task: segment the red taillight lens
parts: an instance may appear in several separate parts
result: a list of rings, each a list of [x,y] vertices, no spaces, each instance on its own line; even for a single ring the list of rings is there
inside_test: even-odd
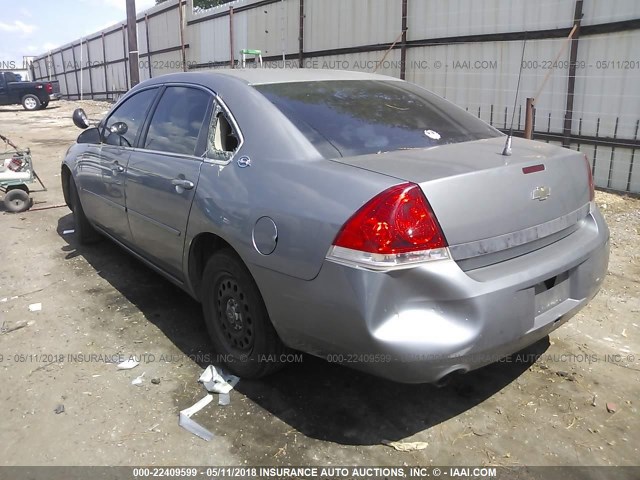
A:
[[[586,167],[588,175],[588,183],[589,187],[590,201],[594,201],[595,197],[595,190],[594,183],[591,166],[586,154],[585,153],[584,158]]]
[[[358,210],[344,225],[334,241],[334,246],[365,252],[380,254],[399,254],[447,247],[446,240],[431,208],[418,185],[410,183],[404,183],[390,188],[379,194]]]
[[[49,94],[53,93],[53,88],[51,83],[47,83],[45,88],[46,88],[47,93]]]

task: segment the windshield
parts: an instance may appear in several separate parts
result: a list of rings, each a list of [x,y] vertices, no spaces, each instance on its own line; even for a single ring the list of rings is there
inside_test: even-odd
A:
[[[327,142],[342,156],[353,156],[404,149],[423,148],[500,136],[500,132],[477,118],[437,95],[409,83],[395,81],[351,80],[347,81],[320,81],[256,85],[255,88],[265,96],[293,122],[322,153],[327,152]]]

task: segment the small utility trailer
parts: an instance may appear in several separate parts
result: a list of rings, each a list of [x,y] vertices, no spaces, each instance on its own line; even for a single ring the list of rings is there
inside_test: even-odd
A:
[[[4,192],[4,204],[7,211],[16,213],[28,210],[32,205],[32,200],[30,196],[30,190],[28,185],[37,180],[42,187],[43,191],[46,191],[46,187],[40,179],[34,169],[30,149],[23,150],[19,148],[8,139],[0,134],[0,139],[4,144],[4,149],[0,143],[0,191]]]

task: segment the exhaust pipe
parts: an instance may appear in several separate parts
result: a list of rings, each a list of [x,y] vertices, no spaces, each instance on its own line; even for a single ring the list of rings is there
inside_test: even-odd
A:
[[[434,384],[438,388],[443,388],[450,384],[453,378],[459,375],[465,374],[468,370],[463,368],[459,368],[452,371],[439,378]]]

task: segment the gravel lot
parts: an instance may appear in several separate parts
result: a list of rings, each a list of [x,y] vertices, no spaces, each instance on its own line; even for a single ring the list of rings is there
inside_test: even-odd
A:
[[[394,384],[306,356],[279,374],[261,381],[241,381],[231,395],[231,405],[223,407],[214,402],[193,417],[216,435],[209,443],[178,427],[178,412],[205,396],[197,380],[206,363],[209,344],[198,303],[106,240],[91,247],[79,247],[73,235],[62,232],[74,227],[70,211],[63,204],[59,174],[60,160],[79,132],[70,120],[72,110],[81,104],[93,118],[107,110],[107,103],[59,101],[43,111],[27,112],[20,107],[0,107],[0,132],[22,147],[31,147],[35,165],[49,191],[33,193],[34,209],[18,215],[1,212],[0,324],[10,331],[0,334],[0,407],[3,414],[0,432],[0,462],[4,465],[475,465],[638,465],[640,457],[640,313],[640,200],[598,191],[597,200],[612,230],[611,268],[601,292],[583,312],[524,354],[464,376],[444,388]],[[145,355],[141,364],[133,370],[123,371],[90,355]],[[402,453],[384,444],[388,441],[427,442],[426,449]],[[144,373],[142,386],[133,386],[130,381]],[[28,305],[42,303],[42,311],[30,312]],[[53,412],[62,404],[65,412]]]

